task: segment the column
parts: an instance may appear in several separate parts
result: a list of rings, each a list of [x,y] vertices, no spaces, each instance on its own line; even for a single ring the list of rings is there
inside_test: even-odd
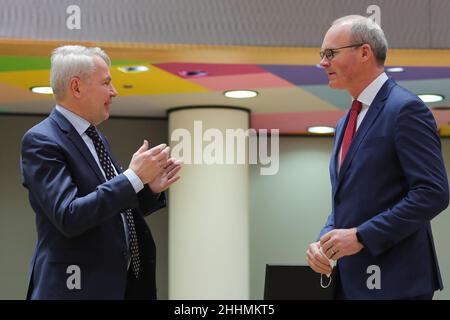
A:
[[[242,134],[247,134],[250,114],[248,110],[230,107],[189,107],[169,110],[169,138],[173,155],[181,157],[184,161],[180,181],[169,189],[169,299],[249,299],[249,199],[248,139]]]

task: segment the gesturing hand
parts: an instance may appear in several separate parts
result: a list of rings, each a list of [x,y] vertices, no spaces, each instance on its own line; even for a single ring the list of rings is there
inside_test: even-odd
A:
[[[170,186],[181,178],[177,174],[181,169],[182,162],[174,158],[170,158],[167,163],[162,172],[152,180],[149,184],[150,189],[155,193],[159,193],[164,191],[170,187]]]
[[[169,154],[170,148],[165,145],[167,144],[161,144],[150,149],[148,149],[149,145],[148,141],[145,139],[143,145],[134,153],[132,158],[130,162],[129,168],[132,169],[141,180],[143,184],[146,184],[153,180],[162,173],[167,163],[167,159]]]

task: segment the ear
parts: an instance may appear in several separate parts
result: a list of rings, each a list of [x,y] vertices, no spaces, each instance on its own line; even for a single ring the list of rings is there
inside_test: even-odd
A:
[[[81,95],[80,84],[81,86],[81,81],[79,77],[72,77],[69,81],[69,90],[72,95],[77,98],[79,98]]]
[[[372,49],[371,49],[370,45],[367,44],[363,44],[361,50],[361,57],[364,62],[369,60],[373,55]]]

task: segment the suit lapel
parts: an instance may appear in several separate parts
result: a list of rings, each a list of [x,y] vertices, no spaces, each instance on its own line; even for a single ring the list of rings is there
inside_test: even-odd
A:
[[[333,175],[333,181],[335,185],[337,179],[338,173],[337,171],[338,159],[339,152],[343,137],[343,128],[345,128],[345,126],[348,120],[349,116],[349,112],[347,112],[347,114],[343,121],[338,122],[338,124],[336,128],[336,136],[332,154],[331,163],[331,171]]]
[[[369,130],[375,122],[378,116],[384,107],[385,103],[390,91],[395,84],[394,80],[388,79],[383,85],[370,106],[369,109],[355,135],[347,152],[347,154],[341,167],[339,173],[337,181],[336,191],[337,193],[338,188],[341,183],[342,179],[345,175],[345,173],[353,159]],[[339,131],[344,131],[345,126]],[[340,143],[339,146],[340,149]]]
[[[105,182],[105,179],[90,151],[81,137],[75,129],[65,117],[61,113],[54,109],[50,115],[50,119],[51,118],[56,122],[59,127],[67,136],[72,142],[82,155],[85,159],[91,168],[95,173],[101,182]]]

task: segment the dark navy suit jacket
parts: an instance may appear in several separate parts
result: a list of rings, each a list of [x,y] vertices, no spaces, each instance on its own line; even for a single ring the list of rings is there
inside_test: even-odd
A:
[[[82,138],[66,118],[55,109],[49,117],[29,130],[23,137],[21,162],[22,182],[29,192],[30,203],[36,214],[37,244],[32,260],[27,298],[36,299],[123,299],[127,282],[127,269],[129,253],[126,243],[123,221],[120,214],[125,208],[132,208],[139,242],[141,258],[141,279],[148,287],[149,295],[156,294],[155,277],[155,245],[150,231],[143,217],[166,205],[164,195],[158,200],[147,186],[137,194],[113,157],[106,139],[102,136],[118,174],[114,179],[106,181],[96,162]],[[70,289],[66,282],[72,274],[68,268],[72,264],[80,269],[80,289]]]
[[[354,255],[341,258],[338,263],[342,288],[346,297],[352,299],[399,299],[413,297],[431,293],[443,287],[429,221],[448,206],[449,198],[448,182],[441,152],[441,147],[434,118],[428,108],[416,95],[397,85],[393,80],[389,79],[384,84],[376,96],[356,133],[338,175],[337,170],[337,160],[348,115],[340,120],[337,126],[334,149],[331,156],[330,171],[332,190],[332,211],[320,236],[333,229],[351,228],[356,227],[365,246],[363,250]],[[369,268],[372,264],[379,267],[381,289],[368,289],[367,280],[374,272]]]

